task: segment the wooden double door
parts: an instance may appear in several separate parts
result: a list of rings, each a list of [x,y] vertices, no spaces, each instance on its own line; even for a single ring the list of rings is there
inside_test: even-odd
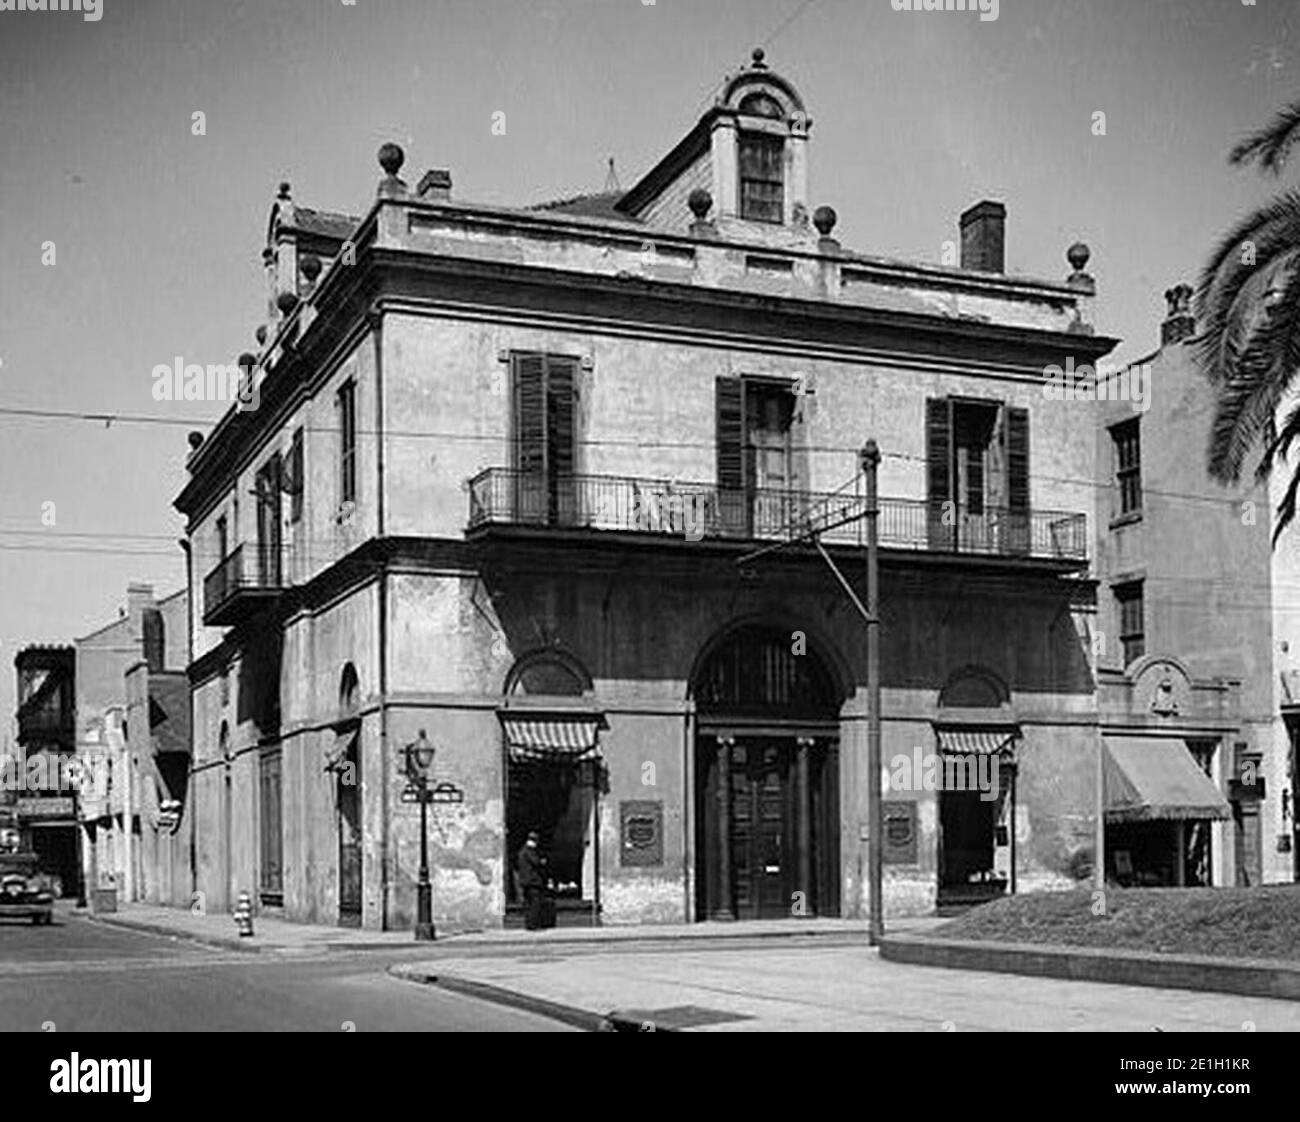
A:
[[[697,912],[698,918],[729,919],[785,918],[838,913],[838,749],[829,739],[765,736],[701,737],[697,747],[697,828],[698,874]]]

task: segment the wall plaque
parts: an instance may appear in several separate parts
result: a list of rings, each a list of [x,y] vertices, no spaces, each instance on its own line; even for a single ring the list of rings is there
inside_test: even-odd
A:
[[[915,800],[887,800],[882,802],[882,817],[884,841],[882,848],[882,860],[883,864],[914,865],[918,863],[919,840],[918,835],[918,806]]]
[[[644,800],[620,801],[620,864],[624,866],[655,866],[663,864],[663,807],[661,801]]]

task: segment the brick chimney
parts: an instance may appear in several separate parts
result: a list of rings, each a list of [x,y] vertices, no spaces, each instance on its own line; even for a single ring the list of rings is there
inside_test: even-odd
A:
[[[1006,208],[1001,202],[984,200],[972,206],[961,215],[960,222],[961,244],[961,269],[993,273],[1003,273],[1005,269],[1005,230]]]
[[[1196,320],[1191,310],[1192,288],[1186,284],[1179,284],[1164,292],[1167,303],[1167,316],[1161,327],[1161,338],[1162,346],[1170,346],[1196,335]]]
[[[431,201],[448,201],[451,196],[452,179],[450,171],[446,169],[432,169],[425,172],[418,184],[416,193],[419,198]]]

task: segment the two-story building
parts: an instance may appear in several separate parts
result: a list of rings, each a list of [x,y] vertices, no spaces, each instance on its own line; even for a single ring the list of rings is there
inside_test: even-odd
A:
[[[1071,246],[1067,280],[1037,280],[1005,273],[1006,207],[986,200],[953,224],[960,264],[917,265],[848,250],[834,237],[835,213],[809,192],[810,115],[795,87],[755,52],[685,137],[630,190],[519,209],[455,199],[446,170],[403,181],[404,152],[385,144],[377,198],[360,218],[297,207],[286,184],[272,211],[267,240],[268,318],[244,363],[256,380],[259,408],[233,411],[193,447],[181,496],[190,544],[197,887],[219,908],[247,889],[292,919],[392,928],[413,923],[419,808],[404,799],[403,750],[424,732],[437,750],[433,777],[464,789],[464,803],[433,807],[430,842],[437,923],[497,926],[518,914],[514,859],[529,830],[540,833],[565,920],[628,923],[866,912],[866,627],[807,528],[860,597],[864,585],[862,445],[879,443],[882,719],[887,913],[1075,882],[1091,859],[1100,728],[1089,639],[1097,445],[1092,425],[1042,391],[1048,365],[1095,362],[1115,344],[1092,328],[1087,247]]]

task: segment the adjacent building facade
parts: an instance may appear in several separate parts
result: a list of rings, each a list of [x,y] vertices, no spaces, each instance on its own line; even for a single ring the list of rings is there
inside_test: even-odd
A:
[[[126,607],[118,619],[76,642],[76,723],[82,782],[80,814],[84,876],[91,888],[115,888],[118,900],[189,906],[193,903],[192,820],[186,813],[190,751],[190,691],[186,672],[189,644],[188,594],[184,589],[158,601],[150,585],[134,584],[128,587]]]
[[[66,898],[80,895],[75,768],[71,765],[75,757],[75,661],[72,647],[33,645],[18,651],[14,661],[17,678],[17,753],[2,761],[5,800],[16,814],[22,847],[40,856],[42,870],[54,877],[57,890]]]
[[[835,212],[812,204],[807,169],[811,119],[796,89],[755,52],[692,131],[630,191],[517,210],[455,200],[445,170],[407,186],[400,149],[384,146],[378,198],[360,219],[298,207],[283,186],[267,231],[268,319],[244,364],[256,380],[259,408],[229,413],[206,441],[193,436],[188,482],[176,504],[189,521],[194,751],[188,806],[196,824],[195,881],[211,907],[228,907],[242,890],[293,919],[391,929],[413,923],[419,808],[405,800],[404,749],[424,732],[437,749],[433,779],[461,787],[465,802],[432,811],[435,920],[463,927],[511,923],[520,906],[511,866],[529,830],[542,835],[565,921],[622,923],[864,914],[867,904],[865,625],[852,600],[863,595],[863,444],[879,444],[886,913],[897,914],[1077,882],[1092,861],[1101,716],[1093,662],[1098,441],[1076,407],[1043,394],[1045,367],[1096,362],[1115,342],[1093,331],[1087,247],[1070,247],[1068,279],[1048,282],[1005,274],[1006,208],[992,201],[969,208],[954,231],[960,267],[917,266],[849,251],[834,238]]]
[[[1196,366],[1192,288],[1179,284],[1167,291],[1168,310],[1157,351],[1098,383],[1097,399],[1073,404],[1097,417],[1102,490],[1098,522],[1098,616],[1094,640],[1098,666],[1098,705],[1107,765],[1107,873],[1121,883],[1141,885],[1252,885],[1294,880],[1290,815],[1295,781],[1276,695],[1273,610],[1295,592],[1273,582],[1272,519],[1267,487],[1247,472],[1241,487],[1228,489],[1210,479],[1204,465],[1215,407],[1214,389]]]

